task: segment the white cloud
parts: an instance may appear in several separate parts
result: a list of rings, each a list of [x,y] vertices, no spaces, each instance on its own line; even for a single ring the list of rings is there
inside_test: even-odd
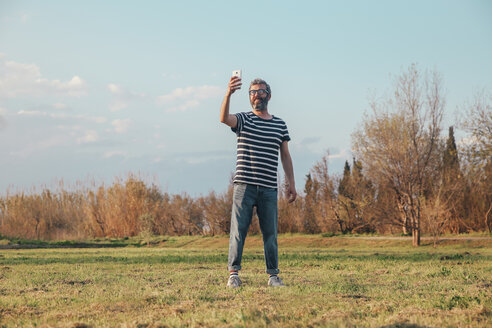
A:
[[[73,76],[71,80],[67,82],[63,82],[59,80],[50,80],[42,78],[40,70],[35,64],[25,64],[12,61],[5,61],[0,56],[0,98],[14,98],[20,96],[40,96],[44,95],[59,96],[71,96],[78,97],[87,94],[87,86],[85,81],[78,76]]]
[[[200,103],[196,100],[189,100],[184,103],[183,104],[176,107],[172,107],[166,110],[168,112],[184,111],[190,108],[191,108],[199,106]]]
[[[85,117],[81,115],[78,115],[77,118],[80,118],[89,121],[94,122],[100,124],[105,123],[107,122],[107,118],[103,117]]]
[[[184,88],[178,88],[174,90],[169,94],[160,96],[158,98],[158,102],[162,104],[166,104],[176,100],[189,99],[203,99],[212,98],[218,96],[222,91],[221,87],[205,85],[197,87],[191,86]]]
[[[129,119],[115,119],[117,120],[113,120],[111,123],[114,127],[115,132],[118,133],[123,133],[127,132],[130,126],[131,122],[131,120]]]
[[[116,156],[124,156],[122,157],[126,156],[126,153],[122,151],[108,151],[110,152],[106,152],[103,156],[105,158],[110,158]]]
[[[47,139],[39,141],[39,143],[38,144],[41,149],[44,149],[54,147],[65,143],[67,141],[62,137],[58,136],[54,136]]]
[[[300,142],[301,145],[309,145],[318,143],[321,139],[321,137],[305,137],[307,138],[303,138]]]
[[[61,130],[66,131],[78,131],[82,130],[82,126],[78,125],[57,125],[56,127]]]
[[[129,106],[133,102],[145,98],[145,94],[141,94],[129,91],[115,84],[108,84],[108,88],[112,95],[112,101],[109,106],[110,111],[115,112],[123,109]]]
[[[113,84],[109,84],[108,86],[108,90],[109,89],[111,93],[116,94],[121,94],[123,92],[121,88],[121,87],[117,86],[119,85]]]
[[[92,130],[88,130],[90,131],[86,131],[85,135],[83,137],[77,138],[77,143],[80,144],[93,143],[99,140],[99,136],[97,132]]]
[[[169,94],[163,95],[157,97],[157,104],[163,106],[169,107],[168,111],[175,111],[179,110],[183,111],[191,108],[199,106],[201,101],[207,99],[219,97],[223,93],[223,89],[218,86],[205,85],[203,86],[191,86],[184,88],[178,88],[174,90]]]
[[[123,92],[122,88],[114,84],[110,84],[109,83],[108,88],[113,96],[113,99],[110,105],[109,104],[110,111],[118,111],[128,107],[128,102],[122,99],[123,98]]]
[[[64,113],[53,113],[49,115],[51,118],[60,119],[65,119],[71,117],[68,114]]]
[[[113,101],[109,106],[110,111],[114,112],[119,111],[123,109],[128,107],[128,103],[127,102],[117,101]]]
[[[57,86],[57,88],[66,92],[71,96],[79,96],[84,95],[88,92],[86,92],[87,87],[85,81],[83,80],[78,76],[74,76],[67,84],[62,83],[57,80],[51,82],[52,84]]]
[[[297,151],[307,151],[311,153],[316,154],[323,156],[325,154],[326,150],[325,146],[322,141],[322,138],[318,136],[313,136],[315,137],[306,137],[304,138],[299,141],[298,140],[292,141],[292,148],[296,150]]]
[[[54,105],[53,103],[53,108],[58,109],[66,109],[67,107],[67,105],[62,103],[55,103]]]
[[[21,110],[17,112],[18,115],[29,116],[48,116],[54,119],[74,119],[101,124],[105,123],[109,120],[108,119],[104,117],[97,117],[81,115],[69,115],[71,114],[56,112],[58,113],[49,113],[37,110]]]
[[[37,110],[27,111],[29,110],[21,110],[17,112],[18,115],[33,116],[47,116],[47,114],[46,112],[42,112]]]
[[[72,119],[83,120],[87,122],[92,122],[100,124],[105,123],[107,122],[107,118],[103,117],[94,117],[82,115],[71,115],[64,113],[53,113],[48,115],[51,116],[49,117],[56,119]]]
[[[350,158],[349,153],[347,149],[343,149],[337,154],[329,154],[328,158],[331,159],[348,159]]]

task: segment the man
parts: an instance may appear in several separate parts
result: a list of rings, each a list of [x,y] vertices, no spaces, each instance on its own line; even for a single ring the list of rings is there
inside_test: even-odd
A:
[[[254,206],[256,209],[263,238],[266,267],[266,272],[270,275],[268,285],[277,287],[285,285],[278,276],[277,219],[278,214],[277,205],[277,178],[278,154],[280,149],[282,165],[286,175],[288,190],[289,202],[293,202],[297,196],[294,179],[292,162],[288,147],[289,135],[285,122],[279,118],[270,114],[268,110],[268,103],[271,98],[271,88],[264,80],[256,79],[251,82],[249,90],[249,95],[252,111],[239,113],[233,115],[229,114],[230,96],[242,86],[241,79],[237,77],[231,77],[221,108],[220,121],[229,126],[237,136],[237,155],[236,172],[234,178],[234,191],[230,235],[228,264],[229,274],[228,287],[237,288],[242,284],[237,272],[241,269],[241,259],[246,236],[252,219]]]

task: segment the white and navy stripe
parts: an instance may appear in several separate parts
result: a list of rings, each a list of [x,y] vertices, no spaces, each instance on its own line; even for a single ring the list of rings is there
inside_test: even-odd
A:
[[[256,115],[252,111],[235,114],[237,118],[237,126],[231,130],[237,134],[237,156],[236,173],[234,179],[234,183],[243,183],[261,186],[271,188],[277,188],[277,179],[278,157],[280,147],[283,141],[290,141],[287,126],[283,120],[274,116],[269,120],[263,119]]]

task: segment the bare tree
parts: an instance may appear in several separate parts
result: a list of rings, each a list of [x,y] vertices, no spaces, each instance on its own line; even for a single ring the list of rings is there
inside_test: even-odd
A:
[[[432,197],[427,198],[423,203],[423,207],[422,211],[424,220],[423,221],[426,231],[431,234],[433,241],[434,247],[436,247],[440,237],[452,217],[453,203],[452,205],[453,197],[453,192],[445,194],[446,186],[441,182]]]
[[[444,104],[444,100],[441,91],[441,79],[437,72],[422,75],[414,63],[395,80],[395,87],[393,96],[385,100],[371,102],[372,115],[366,115],[361,127],[353,135],[353,149],[357,157],[362,161],[364,170],[371,181],[377,186],[390,186],[396,196],[399,210],[402,216],[403,221],[409,220],[412,233],[414,246],[420,245],[422,203],[426,195],[426,187],[432,186],[431,181],[437,179],[440,156],[438,145]]]
[[[484,91],[475,95],[474,101],[470,104],[465,105],[466,107],[466,118],[461,118],[460,127],[470,134],[466,149],[467,153],[467,157],[477,168],[482,169],[491,164],[492,160],[492,95],[487,95]]]
[[[472,208],[469,206],[467,214],[471,217],[475,216],[482,217],[483,228],[492,232],[492,223],[490,217],[492,213],[492,94],[481,92],[476,95],[472,103],[466,105],[466,118],[462,118],[459,126],[469,134],[467,141],[463,143],[464,163],[464,171],[467,176],[468,182],[474,191],[468,194],[469,202]]]
[[[310,176],[312,176],[315,193],[315,207],[316,224],[321,232],[335,232],[337,225],[337,217],[335,213],[336,207],[336,200],[335,183],[334,178],[329,175],[329,168],[328,164],[329,156],[329,151],[327,150],[323,157],[315,164],[311,170]],[[310,196],[306,193],[306,200]]]

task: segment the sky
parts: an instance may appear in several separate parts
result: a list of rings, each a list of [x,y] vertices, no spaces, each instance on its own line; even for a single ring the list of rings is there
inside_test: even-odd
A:
[[[0,0],[0,193],[55,186],[62,179],[67,186],[86,183],[108,184],[131,173],[158,184],[163,191],[175,194],[185,192],[193,196],[225,191],[235,167],[235,134],[219,120],[219,111],[232,70],[243,69],[243,88],[231,97],[231,113],[250,110],[247,89],[250,81],[258,77],[265,79],[273,89],[268,111],[286,121],[291,137],[289,147],[293,162],[297,189],[303,191],[306,175],[328,150],[330,174],[341,174],[344,162],[352,160],[351,135],[360,125],[372,96],[383,97],[391,91],[392,80],[414,63],[422,70],[437,70],[442,76],[446,100],[443,135],[467,102],[480,90],[492,90],[492,1],[256,1],[47,1]]]

